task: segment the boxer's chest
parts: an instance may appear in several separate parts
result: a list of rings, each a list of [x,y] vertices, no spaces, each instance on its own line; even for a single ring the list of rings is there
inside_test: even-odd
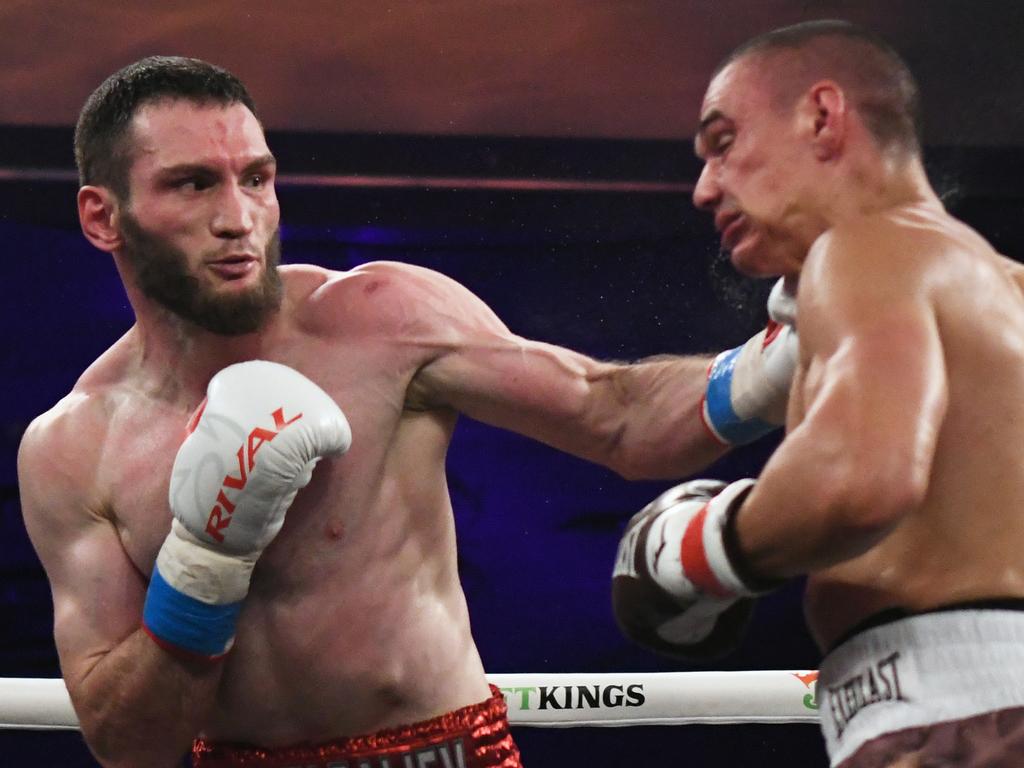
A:
[[[322,344],[308,339],[269,348],[262,357],[294,367],[320,385],[343,409],[353,432],[353,448],[341,460],[325,462],[318,469],[314,485],[331,484],[330,503],[320,502],[318,515],[344,516],[345,503],[364,503],[368,494],[365,477],[380,477],[396,432],[401,424],[406,390],[417,363],[405,350],[384,344]],[[101,462],[101,476],[124,548],[138,569],[148,575],[160,547],[169,529],[172,516],[168,499],[171,471],[179,447],[185,436],[191,404],[173,408],[141,401],[122,407],[106,443]]]
[[[183,421],[158,412],[143,410],[119,426],[108,441],[101,465],[103,484],[107,487],[114,520],[126,552],[139,570],[148,575],[160,546],[170,529],[171,515],[168,497],[171,470],[179,446],[185,434]]]

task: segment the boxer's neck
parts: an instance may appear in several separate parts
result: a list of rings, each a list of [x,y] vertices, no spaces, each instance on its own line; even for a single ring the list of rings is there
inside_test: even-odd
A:
[[[138,353],[137,362],[140,374],[149,380],[165,383],[158,388],[172,398],[191,402],[197,395],[202,396],[210,379],[218,371],[234,363],[267,357],[270,340],[280,326],[286,309],[285,304],[270,314],[255,332],[237,335],[220,334],[205,329],[177,315],[142,295],[138,289],[128,283],[126,288],[136,316],[136,323],[132,331]]]

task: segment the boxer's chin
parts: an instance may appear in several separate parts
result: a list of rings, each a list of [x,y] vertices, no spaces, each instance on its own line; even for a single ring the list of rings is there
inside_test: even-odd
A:
[[[187,254],[166,240],[143,229],[133,217],[127,215],[122,222],[124,241],[122,253],[133,268],[138,286],[147,297],[182,319],[213,333],[224,335],[240,335],[256,331],[280,307],[283,291],[278,266],[280,262],[280,232],[276,230],[266,248],[259,279],[244,290],[219,291],[191,270]]]
[[[760,278],[778,276],[786,273],[794,262],[795,245],[784,237],[776,236],[759,228],[751,227],[739,238],[728,251],[730,262],[737,271],[748,277]]]
[[[186,304],[177,308],[164,304],[170,310],[184,319],[209,331],[223,335],[241,335],[258,330],[270,316],[280,307],[282,291],[280,278],[276,266],[264,270],[263,277],[249,289],[228,294],[214,294],[209,290],[198,289]]]

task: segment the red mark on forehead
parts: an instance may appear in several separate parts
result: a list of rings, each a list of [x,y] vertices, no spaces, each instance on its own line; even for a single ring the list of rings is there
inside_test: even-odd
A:
[[[139,151],[153,156],[155,164],[160,167],[188,164],[206,164],[224,159],[244,163],[269,154],[262,128],[253,114],[243,104],[217,105],[196,104],[185,100],[165,100],[146,105],[134,117],[134,131]]]

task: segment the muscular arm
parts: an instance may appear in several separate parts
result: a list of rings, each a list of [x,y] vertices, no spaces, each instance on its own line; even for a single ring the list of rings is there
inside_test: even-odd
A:
[[[433,307],[425,334],[436,340],[437,354],[419,371],[410,388],[410,403],[423,407],[449,407],[485,422],[525,434],[562,450],[605,465],[629,478],[674,477],[690,474],[707,465],[727,449],[706,430],[699,415],[710,357],[663,357],[628,365],[602,362],[554,345],[527,340],[510,332],[484,303],[456,283],[438,275],[415,273],[419,291],[430,293],[430,299],[418,302]]]
[[[739,512],[736,523],[740,549],[753,576],[781,578],[817,570],[860,555],[876,544],[925,499],[940,426],[945,414],[948,395],[942,347],[927,282],[927,256],[920,242],[907,242],[903,233],[882,231],[849,237],[837,234],[819,243],[809,258],[801,278],[800,299],[803,382],[795,394],[804,412],[764,469],[762,476]]]
[[[87,743],[103,766],[176,766],[211,706],[223,665],[183,661],[164,652],[139,628],[147,584],[125,552],[113,523],[89,496],[96,482],[81,453],[70,449],[80,441],[63,439],[72,431],[70,413],[58,413],[42,417],[29,428],[19,451],[19,486],[25,524],[49,577],[55,610],[55,638],[64,677]]]
[[[725,448],[710,436],[698,415],[709,361],[702,358],[662,358],[629,365],[597,362],[578,353],[507,334],[484,342],[480,336],[423,370],[417,382],[434,404],[448,406],[487,423],[525,434],[556,448],[610,467],[627,478],[676,477],[697,471],[725,452]]]

